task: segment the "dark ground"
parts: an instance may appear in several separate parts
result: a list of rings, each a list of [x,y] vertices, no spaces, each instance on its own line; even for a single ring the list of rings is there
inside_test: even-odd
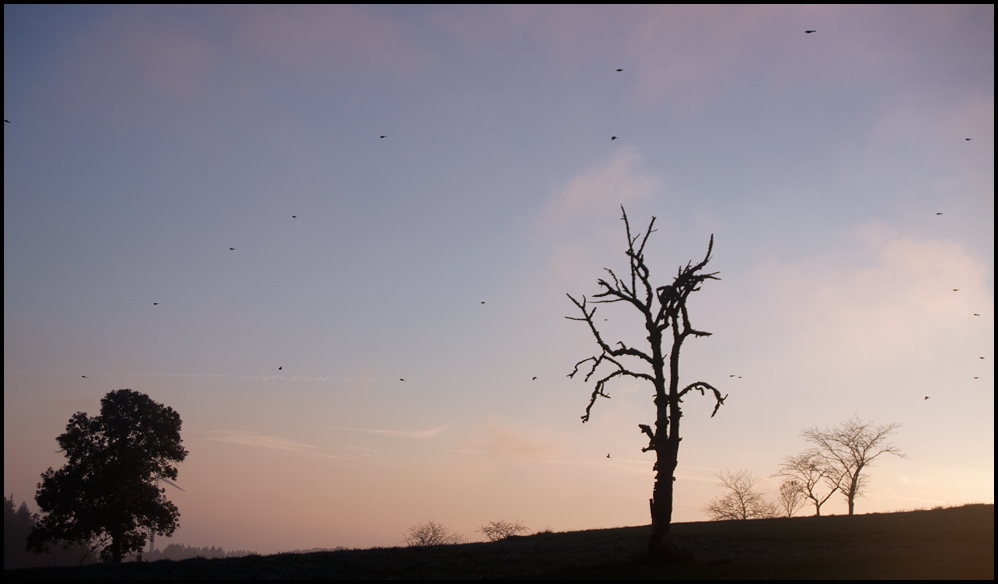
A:
[[[5,571],[4,578],[33,579],[295,579],[318,578],[367,579],[535,579],[887,579],[994,579],[994,505],[968,505],[963,507],[899,513],[741,521],[678,523],[672,526],[673,540],[690,554],[690,559],[670,565],[649,564],[641,560],[649,533],[648,526],[559,533],[545,533],[493,542],[418,548],[386,548],[204,560],[165,561],[65,568],[39,568]]]

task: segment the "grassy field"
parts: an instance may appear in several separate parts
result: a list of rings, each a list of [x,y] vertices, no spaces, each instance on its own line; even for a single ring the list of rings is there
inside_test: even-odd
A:
[[[862,579],[994,579],[994,505],[969,505],[955,508],[882,514],[718,522],[677,523],[672,526],[673,540],[691,554],[690,559],[673,565],[654,565],[641,561],[649,530],[647,526],[560,533],[543,533],[491,543],[478,543],[420,548],[387,548],[205,560],[166,561],[66,568],[38,568],[5,572],[5,577],[37,579],[226,579],[230,578],[459,579],[527,578],[556,579],[751,579],[755,578]]]

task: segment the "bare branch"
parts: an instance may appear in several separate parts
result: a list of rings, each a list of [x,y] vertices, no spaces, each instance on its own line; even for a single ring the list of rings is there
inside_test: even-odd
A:
[[[694,382],[679,392],[678,395],[680,399],[688,392],[691,390],[698,390],[703,395],[705,395],[705,390],[710,390],[715,394],[716,403],[710,418],[713,418],[724,401],[728,396],[726,395],[722,397],[719,390],[707,383],[700,381]]]

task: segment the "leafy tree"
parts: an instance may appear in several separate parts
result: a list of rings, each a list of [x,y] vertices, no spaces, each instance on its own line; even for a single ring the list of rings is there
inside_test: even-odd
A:
[[[742,520],[774,517],[778,515],[778,508],[773,504],[765,500],[764,496],[752,488],[760,481],[762,477],[754,477],[746,469],[733,473],[723,470],[717,475],[723,485],[729,492],[723,496],[712,499],[703,509],[712,520]]]
[[[605,341],[597,328],[595,319],[596,307],[590,307],[585,296],[579,301],[568,295],[582,313],[582,318],[565,317],[587,323],[602,353],[578,362],[569,377],[575,377],[581,364],[591,361],[591,367],[585,377],[587,383],[600,366],[606,364],[610,371],[601,373],[582,419],[586,423],[598,397],[610,397],[605,391],[606,383],[618,377],[627,376],[649,382],[654,388],[654,401],[657,411],[655,429],[641,423],[638,428],[649,437],[649,445],[643,451],[655,450],[657,459],[653,469],[656,473],[651,506],[652,532],[647,551],[652,558],[668,559],[674,550],[668,539],[673,507],[673,492],[680,440],[681,401],[690,391],[712,391],[716,402],[711,418],[725,400],[720,391],[707,383],[698,381],[683,388],[679,388],[679,365],[680,349],[688,336],[705,337],[712,333],[694,329],[690,322],[687,307],[688,298],[705,280],[718,280],[715,273],[700,272],[710,260],[713,243],[712,235],[705,259],[695,265],[689,264],[679,270],[672,284],[655,288],[651,282],[649,269],[645,263],[644,250],[655,221],[653,217],[646,232],[632,237],[627,215],[621,206],[628,244],[629,277],[620,278],[607,268],[610,280],[597,280],[601,291],[594,295],[593,304],[624,302],[641,314],[648,344],[647,348],[641,349],[620,342],[612,343]],[[672,343],[667,353],[663,343],[671,329]]]
[[[478,531],[484,534],[489,541],[493,542],[501,540],[511,536],[518,535],[528,534],[529,530],[522,522],[518,520],[514,523],[503,520],[491,522],[481,527]]]
[[[782,463],[778,472],[773,475],[784,477],[797,482],[802,494],[812,501],[815,506],[815,515],[820,517],[820,508],[839,488],[840,473],[833,467],[829,465],[816,449],[810,449],[798,455],[787,456]],[[820,484],[825,484],[830,490],[822,496],[818,491]]]
[[[816,445],[816,453],[838,478],[837,483],[848,503],[848,515],[854,515],[855,498],[861,494],[868,483],[867,467],[871,466],[876,458],[885,453],[907,458],[900,448],[888,441],[889,437],[902,425],[896,422],[878,425],[871,420],[866,422],[854,416],[839,426],[822,430],[815,427],[804,430],[801,434],[809,441]]]
[[[410,547],[416,547],[457,544],[464,543],[464,536],[459,534],[449,532],[446,527],[432,521],[430,521],[425,524],[418,524],[409,528],[409,532],[403,536],[405,544]]]
[[[73,415],[57,442],[69,461],[58,472],[50,468],[44,472],[36,494],[36,501],[43,513],[28,539],[29,548],[37,552],[47,549],[47,543],[54,540],[88,544],[93,550],[101,547],[100,556],[103,561],[120,562],[126,554],[142,550],[148,533],[171,536],[178,524],[179,512],[156,484],[157,477],[176,479],[178,472],[174,464],[183,461],[188,453],[181,445],[181,418],[173,409],[154,402],[147,395],[128,389],[109,392],[101,401],[101,415],[92,418],[82,411]]]

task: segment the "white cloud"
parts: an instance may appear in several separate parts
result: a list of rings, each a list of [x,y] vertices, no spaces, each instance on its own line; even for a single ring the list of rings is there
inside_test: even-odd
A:
[[[379,435],[405,438],[420,439],[420,440],[433,437],[441,433],[448,428],[440,427],[432,429],[416,431],[387,430],[373,429],[357,429],[357,431]]]
[[[549,228],[551,220],[560,222],[582,215],[593,213],[603,217],[607,210],[613,210],[630,202],[641,200],[647,197],[658,188],[661,182],[661,176],[646,174],[643,169],[644,159],[637,148],[632,146],[621,146],[606,163],[583,171],[569,182],[566,187],[554,196],[545,214],[545,226]]]
[[[206,431],[211,440],[273,450],[300,453],[312,451],[318,447],[314,445],[298,442],[283,437],[258,434],[253,432],[225,430]]]

